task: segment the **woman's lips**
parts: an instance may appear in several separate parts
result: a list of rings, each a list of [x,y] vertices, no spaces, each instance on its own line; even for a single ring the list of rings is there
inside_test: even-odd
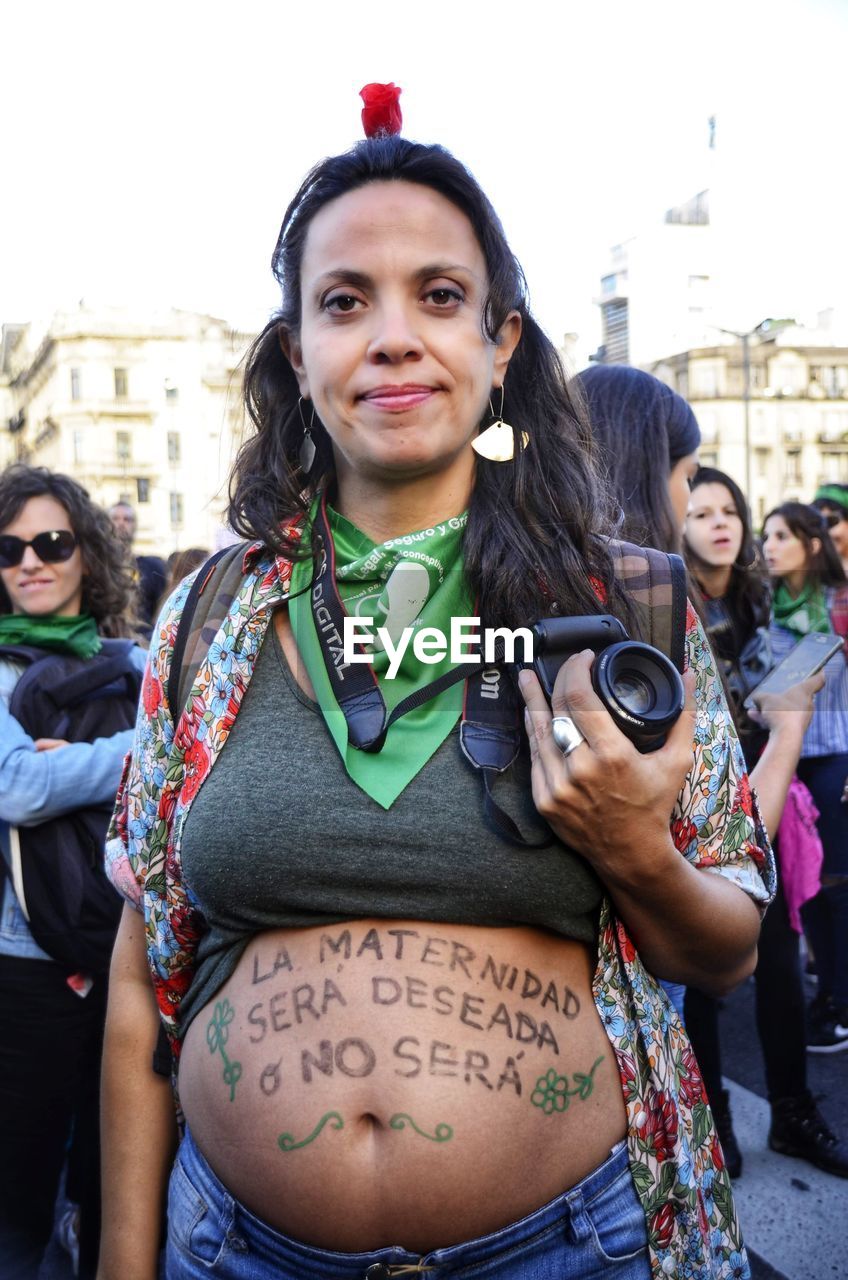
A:
[[[435,394],[436,389],[432,387],[418,384],[405,384],[401,386],[384,386],[375,388],[365,393],[362,397],[369,405],[392,412],[402,412],[422,404]]]

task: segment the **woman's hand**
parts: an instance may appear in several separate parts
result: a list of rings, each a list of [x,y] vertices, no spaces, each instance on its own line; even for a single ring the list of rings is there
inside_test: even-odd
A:
[[[802,738],[812,719],[815,695],[826,684],[823,670],[779,693],[771,692],[753,693],[755,706],[750,713],[751,718],[773,732],[789,730],[799,733]]]
[[[695,713],[694,680],[690,673],[684,679],[687,704],[660,750],[643,756],[617,727],[592,688],[590,672],[594,655],[589,649],[570,658],[560,670],[555,683],[551,711],[535,673],[522,670],[518,681],[526,704],[525,719],[531,751],[533,800],[538,810],[562,841],[585,856],[608,884],[632,882],[635,873],[660,872],[663,864],[677,858],[669,833],[672,811],[692,762]],[[551,729],[553,716],[569,716],[585,739],[567,758],[555,742]]]
[[[35,740],[34,744],[38,752],[50,751],[71,745],[67,740],[48,738],[40,738]]]
[[[537,808],[563,842],[584,855],[599,874],[646,967],[657,977],[687,984],[720,996],[753,971],[759,927],[758,910],[744,892],[724,877],[696,867],[677,851],[670,835],[672,813],[685,780],[694,763],[695,679],[691,671],[684,676],[685,708],[661,749],[643,756],[617,728],[591,687],[591,650],[572,656],[558,673],[551,712],[535,674],[523,670],[518,680],[526,703],[525,719],[531,749],[533,798]],[[566,758],[552,737],[553,715],[568,715],[586,739]]]

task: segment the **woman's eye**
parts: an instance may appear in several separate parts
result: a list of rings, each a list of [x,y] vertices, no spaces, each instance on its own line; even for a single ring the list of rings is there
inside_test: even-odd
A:
[[[430,290],[424,297],[433,302],[437,308],[446,308],[455,304],[460,304],[463,300],[463,295],[457,290],[446,287],[439,287]]]
[[[327,298],[324,303],[324,308],[328,311],[339,314],[348,314],[356,309],[357,305],[360,303],[360,299],[352,295],[340,294],[336,294]]]

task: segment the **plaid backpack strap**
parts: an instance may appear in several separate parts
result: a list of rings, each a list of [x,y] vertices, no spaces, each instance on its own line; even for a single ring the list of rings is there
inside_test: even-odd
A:
[[[242,542],[225,548],[211,556],[198,571],[185,602],[177,627],[167,685],[167,701],[175,725],[186,704],[200,666],[227,615],[244,577],[243,560],[250,543]]]
[[[616,579],[631,601],[639,639],[659,649],[669,657],[682,674],[684,668],[687,603],[686,569],[681,557],[619,541],[612,541],[611,548]]]

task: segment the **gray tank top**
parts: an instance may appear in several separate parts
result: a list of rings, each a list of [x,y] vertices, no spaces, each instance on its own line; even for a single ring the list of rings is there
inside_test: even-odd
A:
[[[300,928],[373,917],[491,926],[532,926],[595,945],[602,886],[585,860],[556,841],[542,849],[520,849],[494,834],[483,822],[480,780],[460,752],[458,725],[387,812],[349,778],[318,707],[296,685],[272,624],[260,649],[251,683],[221,754],[193,803],[183,832],[182,861],[185,880],[209,927],[199,945],[197,971],[181,1008],[181,1034],[234,970],[248,942],[259,932],[282,927]],[[495,798],[528,837],[545,831],[532,803],[527,755],[496,783]]]

